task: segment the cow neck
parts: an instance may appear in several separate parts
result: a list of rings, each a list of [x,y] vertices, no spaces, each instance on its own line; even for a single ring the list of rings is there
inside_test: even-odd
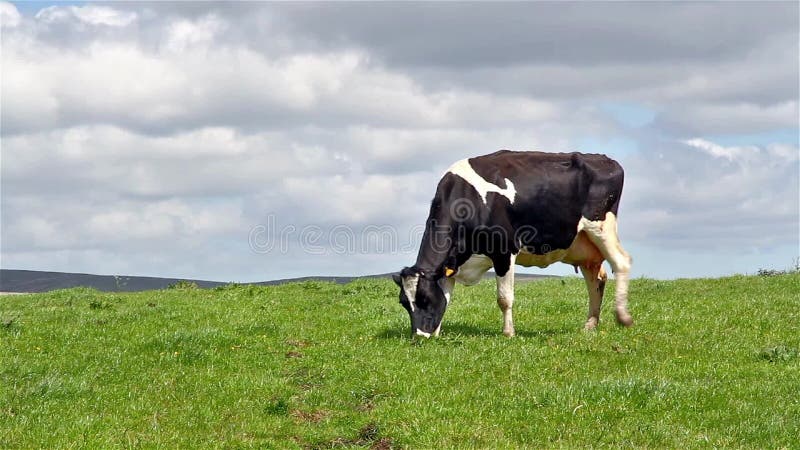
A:
[[[445,208],[439,208],[436,202],[433,203],[420,246],[415,266],[422,271],[437,274],[437,276],[444,273],[444,267],[451,255],[454,241],[453,236],[454,229],[451,225],[451,220]],[[443,214],[441,210],[445,210]]]

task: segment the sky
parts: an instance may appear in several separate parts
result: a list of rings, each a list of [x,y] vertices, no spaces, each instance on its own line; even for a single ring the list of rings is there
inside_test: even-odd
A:
[[[430,201],[440,176],[454,161],[503,149],[605,153],[624,165],[626,177],[619,215],[619,238],[634,260],[632,275],[660,278],[705,277],[788,268],[800,254],[800,152],[798,148],[798,3],[733,2],[383,3],[146,2],[4,3],[0,3],[2,51],[0,102],[0,263],[2,268],[207,279],[244,282],[313,275],[359,275],[395,271],[414,262]],[[559,264],[546,269],[522,269],[527,273],[573,274],[573,267]]]

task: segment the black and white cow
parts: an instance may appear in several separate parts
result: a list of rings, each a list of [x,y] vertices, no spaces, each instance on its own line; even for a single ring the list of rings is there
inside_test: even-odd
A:
[[[513,336],[512,306],[514,299],[514,265],[546,267],[555,262],[563,262],[581,268],[589,293],[589,313],[585,328],[592,329],[597,325],[607,276],[601,264],[608,260],[616,278],[615,314],[619,324],[630,326],[633,321],[627,309],[628,278],[632,260],[620,244],[617,233],[617,213],[623,186],[624,171],[618,163],[602,154],[519,152],[503,150],[491,154],[462,160],[452,165],[440,180],[433,200],[416,263],[393,277],[400,288],[400,302],[410,315],[412,336],[438,336],[442,320],[456,282],[468,285],[476,284],[489,269],[495,267],[497,288],[497,303],[503,314],[503,334]]]

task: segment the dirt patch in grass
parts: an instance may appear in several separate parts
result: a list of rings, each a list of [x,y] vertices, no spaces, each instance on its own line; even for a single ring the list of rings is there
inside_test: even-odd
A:
[[[381,438],[380,440],[374,441],[370,447],[373,450],[388,450],[396,448],[393,442],[390,438]]]
[[[316,450],[356,446],[363,447],[368,446],[372,450],[388,450],[398,448],[394,443],[392,439],[381,435],[379,427],[376,423],[370,422],[362,427],[359,431],[356,438],[345,438],[341,437],[326,441],[310,445],[303,447],[310,450]]]
[[[300,350],[309,346],[310,345],[307,341],[299,340],[287,340],[286,343],[289,346],[293,348],[285,353],[285,358],[302,358],[303,356]]]
[[[322,421],[330,416],[330,412],[324,410],[310,411],[312,412],[297,410],[290,411],[290,415],[298,421],[303,422],[316,424]]]
[[[356,406],[356,410],[360,412],[368,412],[372,411],[375,407],[375,404],[370,401],[371,402],[366,402],[358,405]]]
[[[360,412],[370,412],[376,408],[378,401],[384,398],[394,396],[391,394],[378,389],[366,389],[360,391],[352,392],[351,394],[358,402],[354,409]]]
[[[286,344],[292,347],[301,348],[305,348],[311,345],[308,341],[300,340],[288,340],[287,339]]]
[[[322,378],[314,374],[307,367],[301,367],[287,372],[288,375],[297,386],[304,391],[308,391],[312,389],[317,388],[323,385]]]

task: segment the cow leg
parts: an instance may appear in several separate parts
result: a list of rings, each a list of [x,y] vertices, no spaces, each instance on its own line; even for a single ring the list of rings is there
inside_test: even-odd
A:
[[[451,277],[444,277],[440,282],[441,290],[442,288],[447,304],[449,305],[455,285],[455,278]],[[433,336],[438,337],[440,333],[441,322],[435,331],[434,330]]]
[[[589,296],[589,311],[587,321],[585,325],[585,330],[591,330],[595,328],[599,322],[601,307],[607,275],[602,266],[602,261],[585,264],[581,266],[581,271],[586,284]]]
[[[618,323],[625,326],[630,326],[634,323],[627,309],[627,298],[629,275],[632,259],[622,247],[618,239],[616,218],[614,214],[609,212],[604,220],[596,221],[590,221],[584,218],[581,222],[581,227],[600,251],[605,259],[609,261],[616,279],[615,306],[615,314]]]
[[[515,334],[512,315],[512,310],[514,299],[514,271],[515,255],[511,255],[511,259],[510,266],[507,271],[503,276],[496,276],[497,292],[497,303],[503,315],[503,334],[511,338]]]

